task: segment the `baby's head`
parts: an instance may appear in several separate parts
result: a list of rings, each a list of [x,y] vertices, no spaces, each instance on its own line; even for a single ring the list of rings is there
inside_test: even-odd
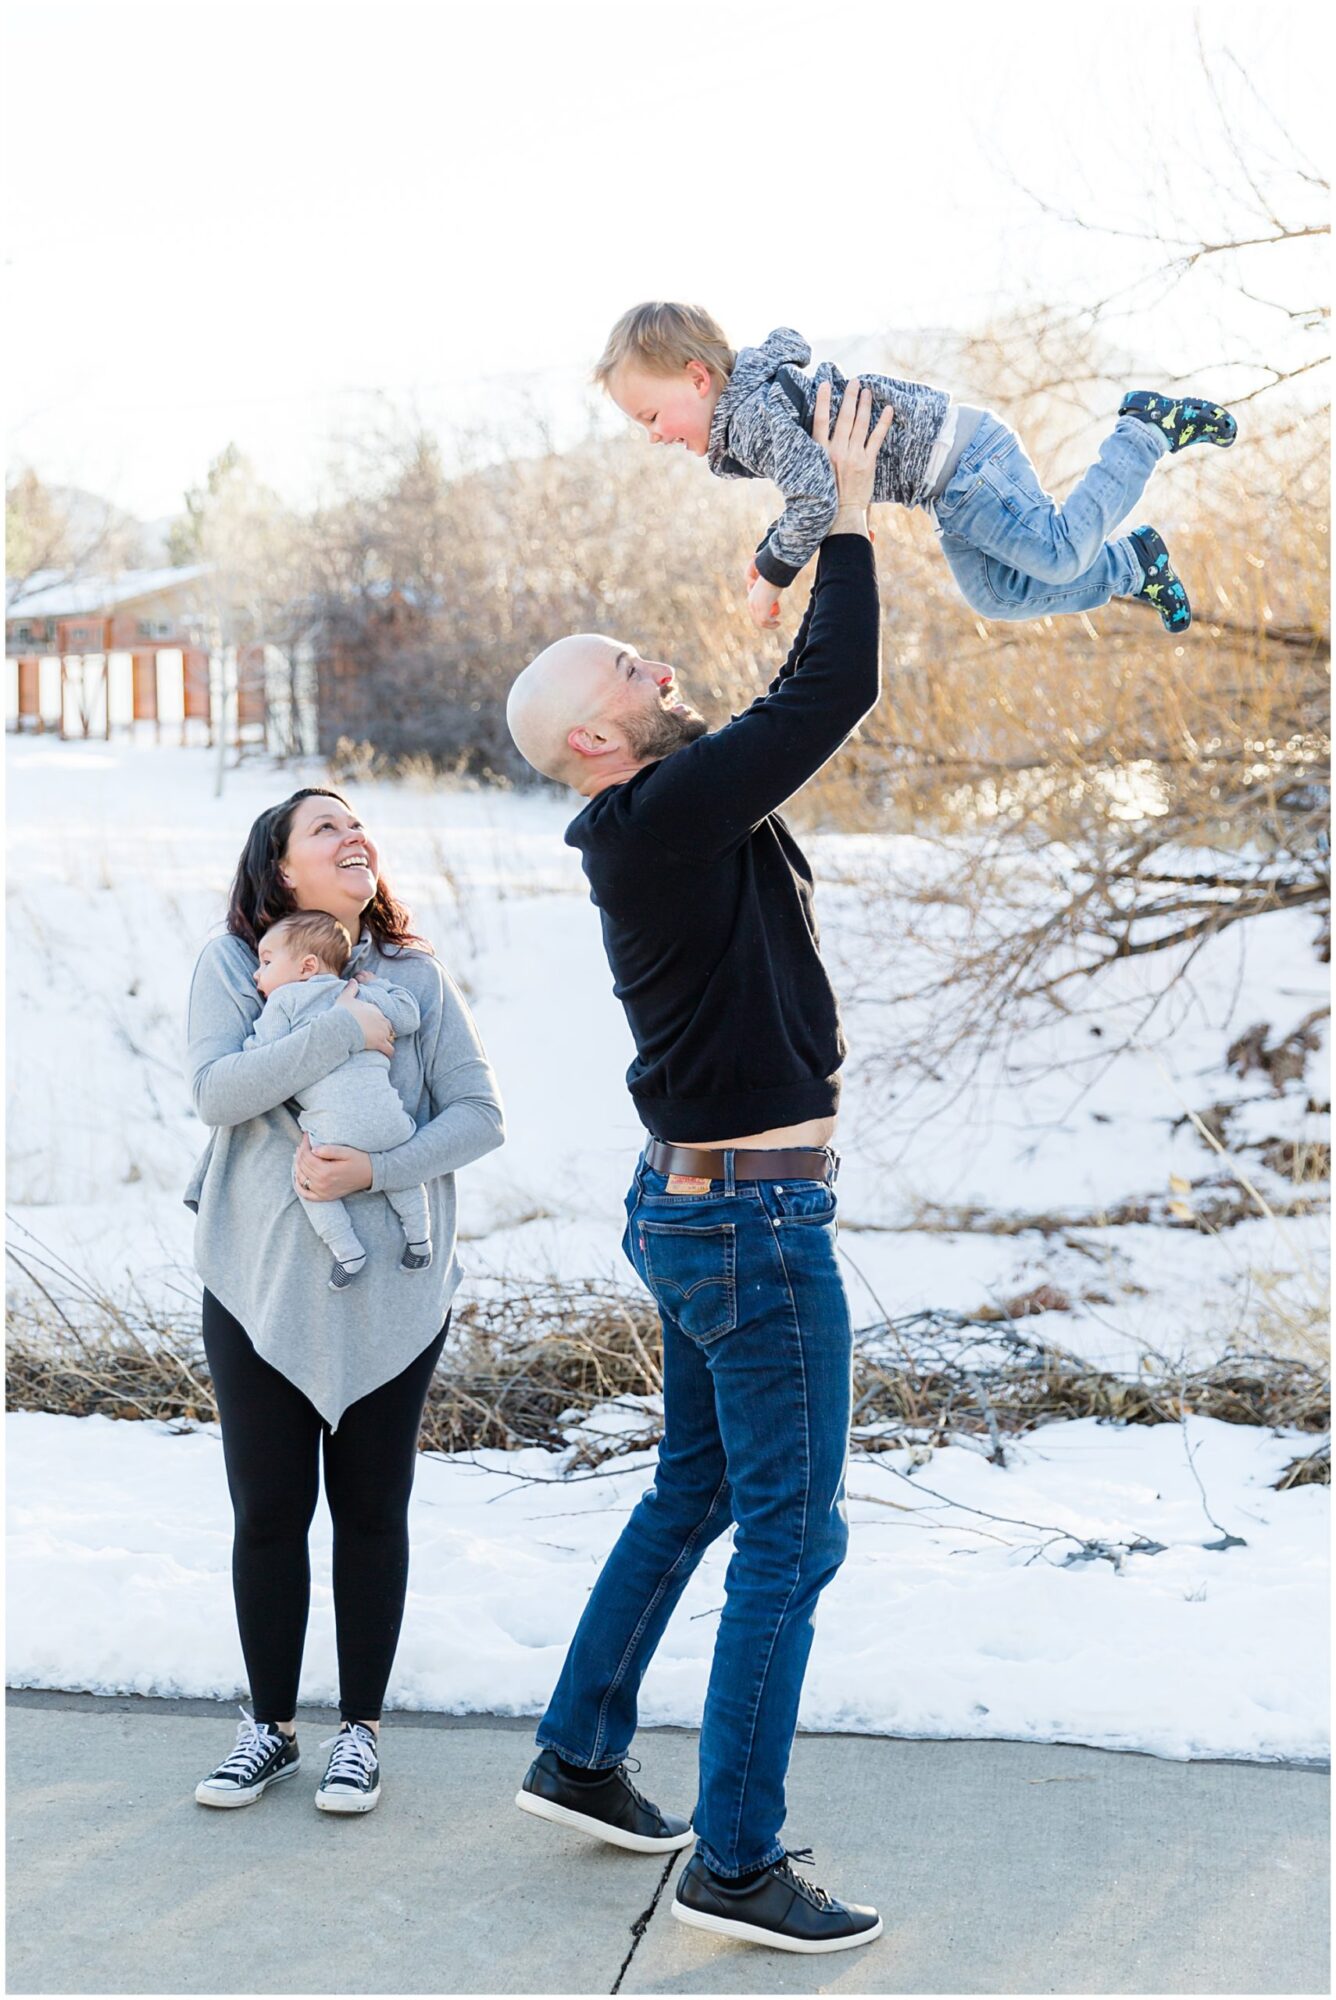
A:
[[[298,910],[276,921],[264,933],[258,943],[259,966],[253,978],[258,990],[266,999],[281,986],[304,981],[320,974],[340,975],[352,953],[352,939],[342,922],[322,911]]]
[[[641,304],[624,314],[612,330],[593,376],[626,415],[645,429],[652,443],[681,444],[695,455],[705,456],[715,407],[737,360],[719,325],[702,307],[658,301]]]

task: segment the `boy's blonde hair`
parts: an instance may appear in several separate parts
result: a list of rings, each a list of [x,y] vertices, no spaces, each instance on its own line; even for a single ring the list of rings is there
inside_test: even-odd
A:
[[[655,374],[674,375],[694,360],[703,363],[721,386],[729,380],[737,358],[718,323],[702,307],[674,302],[653,301],[640,304],[624,313],[613,328],[594,371],[593,380],[605,388],[616,369],[629,360]]]
[[[352,941],[349,931],[341,922],[326,912],[299,910],[279,919],[263,934],[264,938],[283,945],[285,949],[298,956],[313,955],[334,972],[341,973],[352,953]]]

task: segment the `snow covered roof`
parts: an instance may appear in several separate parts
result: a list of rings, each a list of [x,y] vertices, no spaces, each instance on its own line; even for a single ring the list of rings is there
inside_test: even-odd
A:
[[[70,617],[98,613],[193,582],[208,573],[210,565],[193,565],[121,571],[114,575],[71,578],[60,570],[39,570],[23,583],[18,595],[6,603],[6,617]]]

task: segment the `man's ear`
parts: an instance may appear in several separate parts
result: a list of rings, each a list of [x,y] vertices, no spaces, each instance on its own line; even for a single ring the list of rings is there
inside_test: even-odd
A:
[[[568,747],[578,756],[583,758],[596,757],[607,753],[616,746],[601,733],[582,726],[577,726],[569,731],[566,739]]]
[[[709,393],[713,386],[713,378],[710,371],[706,365],[697,360],[691,360],[686,365],[686,370],[690,383],[699,397]]]

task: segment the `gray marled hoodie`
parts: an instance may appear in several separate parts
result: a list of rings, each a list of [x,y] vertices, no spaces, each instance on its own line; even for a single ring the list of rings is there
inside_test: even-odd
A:
[[[800,372],[812,358],[809,344],[791,328],[778,328],[758,347],[742,348],[713,414],[707,453],[710,470],[722,477],[763,477],[775,481],[786,499],[785,511],[768,530],[755,559],[759,573],[779,588],[789,585],[817,550],[837,513],[836,483],[828,456],[810,437],[816,390],[823,381],[831,382],[831,417],[838,413],[847,377],[833,364],[823,361],[810,377]],[[876,374],[861,374],[858,379],[873,394],[873,421],[889,401],[895,415],[878,457],[873,499],[913,506],[922,502],[931,454],[951,404],[944,390]]]
[[[349,1010],[333,1005],[275,1041],[256,1046],[251,1035],[263,1005],[253,983],[257,956],[235,935],[210,939],[195,966],[188,1006],[186,1070],[196,1111],[213,1132],[183,1198],[197,1212],[194,1260],[205,1285],[245,1329],[258,1353],[304,1393],[332,1428],[349,1405],[401,1372],[434,1339],[462,1275],[455,1249],[455,1172],[503,1143],[504,1129],[496,1083],[465,1002],[439,961],[415,950],[382,953],[367,935],[355,945],[347,971],[368,971],[409,990],[418,1006],[421,1028],[397,1041],[388,1074],[417,1133],[389,1151],[372,1152],[372,1189],[345,1197],[355,1231],[369,1252],[368,1267],[354,1287],[337,1295],[328,1289],[328,1257],[301,1210],[292,1182],[293,1158],[302,1135],[291,1100],[365,1047],[361,1031]],[[416,1187],[426,1184],[437,1259],[429,1270],[406,1275],[398,1266],[404,1240],[393,1211],[379,1194]]]

